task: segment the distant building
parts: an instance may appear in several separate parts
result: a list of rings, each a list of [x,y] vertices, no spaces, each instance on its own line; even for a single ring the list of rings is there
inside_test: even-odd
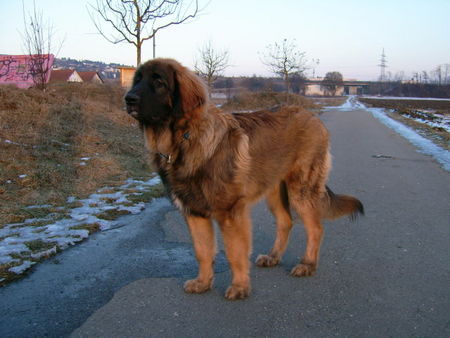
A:
[[[347,79],[343,81],[343,86],[338,86],[336,91],[335,96],[350,95],[361,95],[365,93],[369,84],[368,82]],[[305,83],[304,96],[330,96],[327,90],[322,84],[322,78],[315,79],[308,79]]]
[[[14,85],[20,88],[29,88],[35,86],[36,75],[39,69],[41,74],[45,71],[45,82],[48,82],[50,76],[50,72],[54,61],[54,54],[44,54],[42,55],[0,55],[0,84],[7,84]]]
[[[122,87],[129,88],[131,87],[135,71],[136,71],[136,68],[134,67],[118,67],[118,68],[120,71],[120,82]]]
[[[51,73],[49,82],[52,83],[73,82],[83,82],[83,80],[76,70],[70,69],[61,69],[57,70],[52,70]]]
[[[104,83],[104,82],[98,73],[99,72],[93,71],[79,71],[78,73],[81,78],[82,78],[83,82],[97,83],[100,84]]]

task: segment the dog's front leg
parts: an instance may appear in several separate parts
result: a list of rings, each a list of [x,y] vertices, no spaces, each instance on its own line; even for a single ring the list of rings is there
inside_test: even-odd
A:
[[[214,269],[213,271],[214,259],[216,252],[216,244],[214,230],[211,219],[192,216],[186,216],[186,221],[189,227],[193,243],[196,256],[199,266],[199,270],[197,278],[187,281],[184,286],[184,290],[189,293],[202,293],[211,289],[213,281]]]
[[[250,268],[249,258],[251,251],[252,240],[251,223],[249,213],[246,209],[245,211],[219,219],[219,224],[223,237],[226,250],[226,255],[232,271],[232,284],[227,290],[225,296],[227,299],[232,300],[243,299],[249,296],[251,286],[250,288],[249,266]]]

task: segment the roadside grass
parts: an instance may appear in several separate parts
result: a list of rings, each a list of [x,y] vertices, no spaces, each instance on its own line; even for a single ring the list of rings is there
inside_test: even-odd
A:
[[[314,97],[310,98],[313,102],[316,105],[321,109],[325,107],[333,107],[340,106],[346,102],[347,98],[348,97],[341,96],[339,97]]]
[[[100,230],[100,224],[98,223],[86,223],[80,225],[74,226],[69,229],[74,230],[86,230],[90,233],[88,234],[92,234]]]
[[[141,133],[134,120],[123,111],[122,99],[124,92],[121,87],[110,85],[76,84],[59,84],[44,92],[34,89],[25,90],[7,86],[0,86],[0,176],[0,197],[2,201],[0,209],[0,228],[8,223],[21,222],[29,218],[39,218],[52,212],[52,208],[64,206],[68,208],[67,201],[68,196],[85,197],[102,186],[119,186],[129,177],[150,178],[153,171],[148,162]],[[51,208],[30,209],[26,207],[36,205],[51,205]]]

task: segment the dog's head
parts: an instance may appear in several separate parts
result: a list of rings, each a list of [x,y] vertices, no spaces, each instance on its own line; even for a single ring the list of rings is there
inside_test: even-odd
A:
[[[128,113],[139,121],[142,126],[161,126],[172,120],[177,119],[196,110],[206,104],[207,100],[207,90],[202,80],[192,72],[173,59],[155,59],[145,63],[138,68],[134,76],[132,87],[125,96],[125,100]]]

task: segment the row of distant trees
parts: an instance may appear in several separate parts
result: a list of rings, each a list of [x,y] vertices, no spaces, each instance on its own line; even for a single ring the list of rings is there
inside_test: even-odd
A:
[[[365,90],[365,94],[374,95],[405,96],[403,97],[427,97],[446,98],[450,98],[450,84],[426,83],[419,83],[410,81],[406,82],[398,81],[391,81],[387,82],[371,82]]]
[[[394,74],[387,72],[384,81],[387,82],[406,82],[420,84],[429,84],[446,85],[450,84],[450,63],[445,64],[441,64],[436,66],[433,70],[429,71],[424,70],[418,71],[413,72],[411,77],[407,77],[404,72],[398,72]]]
[[[294,41],[284,40],[280,43],[275,43],[267,46],[265,51],[261,55],[261,60],[268,70],[283,80],[284,84],[281,90],[279,85],[271,79],[263,78],[254,76],[243,81],[243,85],[252,91],[257,91],[267,89],[278,91],[284,91],[288,93],[303,93],[307,79],[305,73],[308,68],[305,53],[300,51]],[[199,50],[199,61],[196,61],[195,70],[206,79],[208,86],[212,89],[214,84],[228,66],[228,52],[215,49],[210,41],[206,45]],[[335,71],[327,73],[321,83],[321,85],[330,95],[334,96],[339,86],[343,86],[343,77],[341,73]],[[224,81],[220,85],[228,85],[221,88],[232,88],[231,79]]]

